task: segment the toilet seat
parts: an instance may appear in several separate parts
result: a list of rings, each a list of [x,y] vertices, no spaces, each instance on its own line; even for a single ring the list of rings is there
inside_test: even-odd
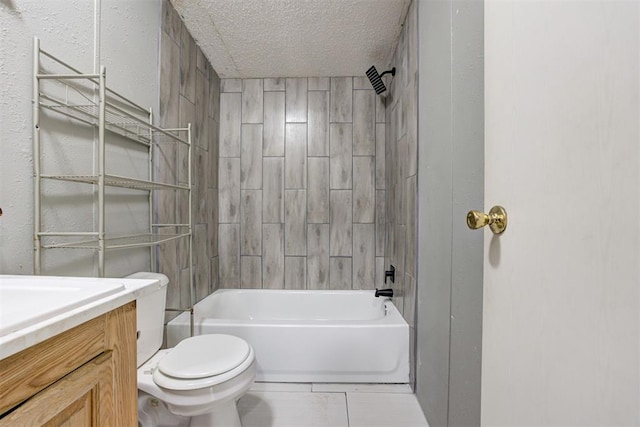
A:
[[[153,381],[159,386],[171,390],[191,390],[210,387],[229,380],[240,374],[252,364],[255,358],[252,347],[245,341],[237,337],[223,334],[193,336],[182,341],[162,357],[153,373]]]
[[[211,334],[192,337],[182,341],[166,356],[159,362],[158,368],[164,375],[180,379],[193,379],[209,377],[227,372],[239,366],[249,354],[250,350],[247,342],[235,336],[220,334]]]

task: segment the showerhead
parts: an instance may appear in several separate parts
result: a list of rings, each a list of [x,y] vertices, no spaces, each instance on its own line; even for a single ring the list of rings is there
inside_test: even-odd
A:
[[[386,91],[386,87],[381,77],[389,73],[394,77],[396,69],[395,67],[390,70],[386,71],[381,74],[378,73],[375,67],[376,66],[372,66],[365,72],[370,81],[374,89],[378,95]]]

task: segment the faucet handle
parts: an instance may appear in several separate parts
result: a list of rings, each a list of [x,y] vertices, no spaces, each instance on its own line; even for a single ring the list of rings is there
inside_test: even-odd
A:
[[[390,270],[387,270],[385,271],[384,280],[385,285],[387,282],[387,278],[390,278],[391,282],[391,283],[395,283],[395,267],[392,265],[390,265]]]

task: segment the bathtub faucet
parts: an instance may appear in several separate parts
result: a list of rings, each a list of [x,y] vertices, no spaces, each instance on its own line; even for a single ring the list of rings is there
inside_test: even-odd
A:
[[[393,289],[376,289],[375,292],[375,297],[387,297],[392,298],[393,296]]]

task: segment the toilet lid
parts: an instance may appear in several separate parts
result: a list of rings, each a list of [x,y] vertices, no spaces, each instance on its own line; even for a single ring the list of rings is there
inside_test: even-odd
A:
[[[220,334],[212,334],[191,337],[182,341],[158,362],[158,370],[168,376],[180,379],[193,379],[210,377],[227,372],[239,366],[248,356],[250,352],[250,347],[247,342],[235,336]]]

